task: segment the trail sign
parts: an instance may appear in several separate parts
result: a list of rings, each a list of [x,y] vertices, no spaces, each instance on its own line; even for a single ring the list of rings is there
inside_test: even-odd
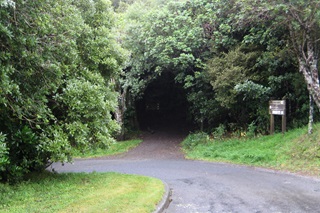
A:
[[[271,100],[269,103],[269,114],[276,115],[285,115],[286,113],[286,101],[284,100]]]
[[[282,132],[283,134],[286,130],[286,101],[284,100],[270,100],[269,103],[269,113],[271,117],[270,118],[270,134],[273,134],[274,132],[274,115],[281,115],[282,117]]]

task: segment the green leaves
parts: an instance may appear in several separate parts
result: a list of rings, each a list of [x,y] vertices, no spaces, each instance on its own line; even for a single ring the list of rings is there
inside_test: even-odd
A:
[[[208,70],[211,84],[216,93],[216,100],[224,107],[230,108],[237,101],[236,96],[237,95],[234,89],[235,85],[246,80],[246,73],[248,73],[250,64],[248,62],[250,61],[250,57],[254,57],[250,54],[246,54],[242,52],[240,48],[234,50],[222,55],[222,57],[216,57],[209,61],[208,66]]]
[[[265,87],[264,86],[253,82],[249,80],[247,80],[243,83],[240,83],[236,85],[234,89],[238,92],[236,93],[243,93],[244,97],[243,96],[243,100],[249,101],[251,99],[255,100],[259,100],[259,102],[264,102],[268,101],[269,96],[271,91],[271,88]]]
[[[110,1],[104,0],[81,1],[67,0],[47,1],[43,0],[35,1],[15,1],[15,8],[10,7],[12,1],[2,0],[0,10],[0,111],[0,131],[7,135],[5,142],[10,158],[10,163],[0,175],[10,178],[18,173],[22,175],[31,170],[44,167],[49,160],[71,161],[71,149],[75,147],[80,148],[105,146],[114,140],[112,135],[118,130],[118,126],[111,116],[117,104],[117,96],[111,83],[111,78],[117,78],[123,62],[122,52],[111,33],[114,22],[113,10]],[[21,153],[26,152],[27,154],[14,157],[14,153]],[[33,139],[28,140],[28,135],[34,135]],[[33,153],[33,149],[37,151],[37,155]]]
[[[95,146],[106,145],[111,141],[111,134],[117,131],[118,127],[111,117],[111,114],[115,109],[117,101],[117,94],[103,84],[104,80],[101,76],[97,74],[93,75],[89,73],[90,78],[71,79],[66,82],[67,86],[59,96],[56,96],[56,100],[66,107],[64,123],[62,125],[66,127],[66,132],[69,132],[70,138],[73,142],[73,144],[81,144],[86,146],[90,146],[89,144],[95,144]]]
[[[15,7],[15,2],[11,0],[1,0],[0,2],[0,6],[3,7],[7,8],[8,7]]]
[[[130,74],[126,75],[127,86],[136,87],[134,78],[142,79],[137,82],[148,81],[155,78],[164,71],[170,71],[178,73],[192,68],[202,53],[194,54],[205,45],[205,41],[202,35],[202,28],[196,17],[194,17],[193,11],[186,9],[184,3],[176,2],[170,2],[162,8],[150,8],[148,12],[144,13],[144,16],[135,16],[135,10],[141,10],[140,3],[133,4],[129,9],[127,23],[127,35],[124,41],[124,45],[133,52],[128,66]],[[143,91],[144,87],[142,83],[139,91]]]
[[[6,144],[6,135],[5,135],[0,132],[0,172],[5,170],[6,166],[10,163],[9,157],[8,154],[9,156],[9,151]],[[0,179],[1,181],[1,176]]]

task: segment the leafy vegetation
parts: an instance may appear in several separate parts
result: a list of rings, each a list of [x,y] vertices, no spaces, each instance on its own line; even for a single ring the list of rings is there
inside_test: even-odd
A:
[[[76,174],[54,174],[46,172],[47,173],[33,174],[28,181],[23,182],[18,185],[14,185],[0,184],[0,212],[86,212],[146,212],[152,212],[160,201],[164,192],[163,184],[160,180],[148,177],[118,174],[114,173],[94,173],[86,174],[82,173]]]
[[[190,119],[201,128],[209,132],[223,123],[228,131],[243,131],[247,129],[250,123],[254,123],[258,132],[266,134],[268,130],[268,99],[287,99],[288,128],[292,128],[305,125],[308,121],[310,87],[305,84],[306,75],[301,75],[301,63],[308,64],[300,56],[312,57],[318,51],[315,38],[319,38],[319,13],[316,9],[320,4],[316,1],[276,1],[272,2],[252,1],[245,2],[240,0],[228,1],[195,0],[189,1],[158,1],[146,0],[127,3],[123,10],[119,11],[125,21],[123,31],[123,45],[131,54],[122,80],[124,88],[130,94],[126,97],[133,102],[140,98],[145,93],[147,87],[166,73],[171,72],[174,76],[175,82],[185,90],[189,107],[188,111]],[[310,29],[310,40],[303,40],[300,36],[305,35],[303,29],[309,20],[315,28]],[[317,89],[318,70],[312,69],[314,79],[313,83]],[[295,44],[310,50],[309,52],[296,52]],[[132,119],[136,115],[131,113]],[[319,118],[318,112],[315,119]],[[306,20],[303,24],[300,20]]]
[[[106,0],[82,1],[75,1],[71,0],[48,2],[43,0],[33,1],[19,1],[1,0],[0,9],[0,69],[1,73],[0,106],[0,120],[1,144],[4,150],[0,156],[2,160],[0,175],[4,180],[13,182],[20,179],[26,174],[31,171],[44,169],[50,161],[69,161],[72,156],[72,149],[87,149],[91,147],[107,147],[114,142],[113,136],[120,128],[111,116],[117,105],[117,96],[112,79],[117,77],[121,69],[122,57],[121,49],[116,43],[111,29],[114,24],[114,13],[110,2]]]
[[[193,134],[187,137],[182,144],[188,158],[195,159],[199,159],[212,161],[227,162],[255,166],[259,166],[290,171],[312,175],[320,176],[320,136],[320,126],[318,123],[315,127],[315,132],[311,135],[307,134],[307,127],[292,130],[284,134],[280,133],[273,135],[250,138],[244,136],[240,138],[233,137],[220,140],[212,138],[203,133]]]

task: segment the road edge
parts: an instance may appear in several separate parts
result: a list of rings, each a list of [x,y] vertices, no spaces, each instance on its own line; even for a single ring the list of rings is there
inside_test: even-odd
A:
[[[169,189],[169,185],[166,182],[162,181],[164,185],[165,191],[162,199],[159,204],[158,203],[156,210],[152,213],[163,213],[165,209],[167,209],[169,205],[170,205],[172,192],[170,188]]]

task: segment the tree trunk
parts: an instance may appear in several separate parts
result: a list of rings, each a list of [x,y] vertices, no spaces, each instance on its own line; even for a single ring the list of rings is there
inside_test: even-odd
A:
[[[302,59],[304,58],[299,58],[299,63],[300,71],[303,75],[307,85],[307,88],[309,92],[309,117],[308,130],[308,134],[312,134],[313,130],[313,124],[314,104],[315,102],[317,106],[320,110],[320,98],[319,79],[317,65],[317,60],[314,56],[315,54],[314,52],[309,50],[308,53],[308,60],[306,61]]]
[[[118,140],[124,140],[125,135],[124,118],[124,114],[126,110],[126,104],[127,88],[124,88],[120,93],[118,104],[118,106],[116,110],[115,115],[116,120],[120,126],[120,134],[118,136]]]
[[[312,62],[312,64],[313,65],[309,66],[300,58],[299,59],[299,63],[300,71],[303,75],[306,82],[309,93],[312,97],[318,108],[320,109],[320,94],[319,79],[317,65],[317,61],[315,58]]]
[[[305,31],[305,36],[302,41],[301,45],[294,41],[294,36],[293,38],[294,33],[291,32],[291,38],[293,42],[298,58],[299,64],[299,71],[303,74],[307,87],[309,94],[310,105],[309,106],[309,115],[308,134],[312,134],[313,117],[314,111],[314,102],[320,110],[320,96],[319,77],[317,65],[318,60],[317,59],[317,50],[315,46],[316,42],[311,39],[311,29],[309,29],[307,23],[304,27]],[[306,44],[306,52],[304,48]]]
[[[314,112],[314,106],[313,99],[311,95],[309,95],[309,119],[308,130],[308,134],[312,134],[313,132],[313,124],[314,118],[313,120],[314,116],[313,118]]]
[[[308,57],[306,61],[306,65],[310,67],[310,73],[312,82],[311,87],[311,92],[313,100],[315,101],[319,109],[320,109],[320,88],[319,81],[318,66],[317,51],[316,53],[317,50],[315,46],[317,44],[311,39],[310,32],[309,34],[307,30],[307,40],[308,38],[307,45],[308,53],[307,57]]]

